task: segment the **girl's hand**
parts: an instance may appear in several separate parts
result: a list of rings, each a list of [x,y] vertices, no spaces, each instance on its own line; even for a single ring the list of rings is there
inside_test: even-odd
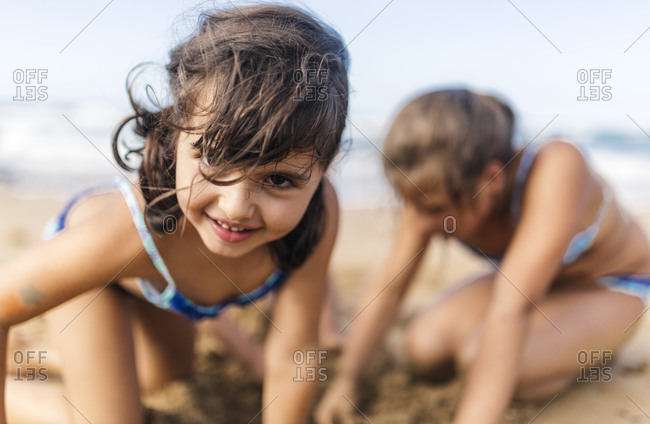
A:
[[[335,379],[328,388],[316,409],[314,416],[317,424],[332,424],[335,422],[340,422],[345,423],[351,421],[355,413],[354,405],[358,402],[358,396],[354,382],[341,377]]]
[[[402,221],[403,229],[413,235],[423,239],[428,239],[438,230],[443,227],[442,226],[443,219],[436,214],[430,214],[420,208],[412,202],[404,202],[402,213]]]

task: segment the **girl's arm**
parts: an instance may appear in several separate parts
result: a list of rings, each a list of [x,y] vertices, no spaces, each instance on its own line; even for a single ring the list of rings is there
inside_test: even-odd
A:
[[[38,244],[0,267],[0,361],[3,373],[0,373],[2,392],[4,392],[4,368],[6,361],[6,335],[12,325],[25,321],[93,288],[102,287],[117,279],[130,269],[135,262],[134,259],[142,248],[125,202],[112,202],[90,219],[88,219],[73,228],[69,228],[52,239]],[[4,411],[0,418],[0,424],[6,421]],[[4,396],[0,404],[0,408],[4,409]]]
[[[563,256],[573,236],[579,228],[581,219],[588,208],[588,204],[598,186],[593,180],[581,154],[575,147],[562,142],[549,144],[541,150],[531,171],[524,196],[521,221],[506,252],[503,263],[496,273],[493,296],[489,306],[482,337],[475,362],[471,366],[467,385],[454,424],[483,423],[487,424],[500,422],[504,412],[511,400],[516,388],[519,364],[526,330],[531,314],[540,313],[536,309],[546,294],[560,268]]]
[[[355,407],[349,402],[356,402],[356,387],[359,377],[380,344],[389,327],[394,320],[403,299],[424,256],[424,252],[432,232],[421,226],[422,217],[413,205],[407,203],[402,212],[395,241],[381,272],[375,282],[368,289],[358,303],[353,322],[349,324],[350,332],[347,338],[336,379],[331,383],[316,412],[316,418],[319,423],[329,423],[355,412]]]
[[[295,271],[279,291],[274,303],[274,311],[265,344],[263,399],[263,423],[278,424],[306,423],[318,384],[324,378],[320,366],[323,359],[318,344],[319,317],[325,292],[328,265],[338,228],[338,203],[334,189],[328,181],[324,179],[324,194],[327,219],[323,236],[313,253],[301,267]]]

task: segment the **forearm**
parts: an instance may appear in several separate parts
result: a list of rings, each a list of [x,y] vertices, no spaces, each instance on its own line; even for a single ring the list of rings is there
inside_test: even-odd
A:
[[[489,316],[486,322],[485,330],[475,362],[471,367],[466,386],[454,424],[467,424],[479,422],[486,424],[497,423],[501,421],[504,412],[510,403],[516,387],[523,340],[528,322],[528,313],[504,314]]]
[[[344,354],[341,360],[340,370],[337,378],[355,384],[370,360],[381,344],[386,333],[397,315],[401,301],[400,297],[392,296],[388,293],[384,293],[373,300],[374,294],[368,292],[369,296],[363,297],[358,309],[355,313],[356,318],[348,325],[349,332],[344,349]]]
[[[307,360],[308,352],[318,352],[314,349],[306,351],[299,361],[291,360],[280,364],[276,362],[270,371],[265,374],[262,401],[263,412],[262,416],[264,424],[306,424],[317,390],[317,385],[321,378],[319,359],[310,356]]]
[[[402,301],[415,275],[423,258],[428,239],[424,237],[419,237],[401,228],[390,258],[383,271],[372,286],[368,289],[357,307],[355,313],[345,328],[349,332],[341,361],[341,378],[347,379],[351,382],[355,382],[372,356],[378,349],[385,335],[397,314]]]

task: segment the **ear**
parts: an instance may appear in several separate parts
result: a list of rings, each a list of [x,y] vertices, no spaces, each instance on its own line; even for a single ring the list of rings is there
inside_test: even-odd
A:
[[[480,187],[484,187],[492,192],[501,192],[507,184],[507,173],[502,162],[495,160],[491,160],[485,167],[480,178]]]

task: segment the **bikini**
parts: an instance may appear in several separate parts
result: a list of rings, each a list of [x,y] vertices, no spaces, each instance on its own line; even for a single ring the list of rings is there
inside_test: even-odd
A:
[[[64,229],[67,216],[74,205],[84,197],[103,191],[107,191],[117,187],[122,194],[128,206],[144,247],[157,270],[163,277],[167,283],[166,288],[161,292],[156,289],[150,281],[140,278],[136,279],[137,285],[144,296],[149,302],[162,309],[170,310],[184,316],[191,321],[198,321],[204,318],[213,318],[219,315],[224,308],[231,305],[245,305],[254,301],[279,288],[289,275],[279,270],[274,271],[263,284],[248,293],[244,293],[219,304],[207,306],[198,305],[186,298],[176,289],[176,285],[154,242],[153,238],[145,223],[144,217],[130,183],[126,178],[116,177],[111,185],[96,186],[89,188],[72,197],[61,212],[48,223],[43,232],[43,236],[46,240],[51,238]]]
[[[575,235],[570,242],[562,261],[565,266],[575,261],[591,247],[607,215],[609,207],[613,201],[613,196],[609,188],[605,187],[603,191],[603,197],[595,220],[589,227]],[[625,275],[605,276],[598,277],[596,281],[606,289],[619,292],[638,297],[646,304],[650,302],[650,275],[636,274],[623,274]],[[521,209],[524,185],[534,158],[543,143],[539,143],[535,145],[531,145],[524,149],[515,178],[511,206],[511,211],[515,221],[518,222],[521,216]],[[503,256],[495,257],[489,256],[489,259],[496,263],[502,262]],[[481,253],[474,247],[466,243],[475,253]]]

